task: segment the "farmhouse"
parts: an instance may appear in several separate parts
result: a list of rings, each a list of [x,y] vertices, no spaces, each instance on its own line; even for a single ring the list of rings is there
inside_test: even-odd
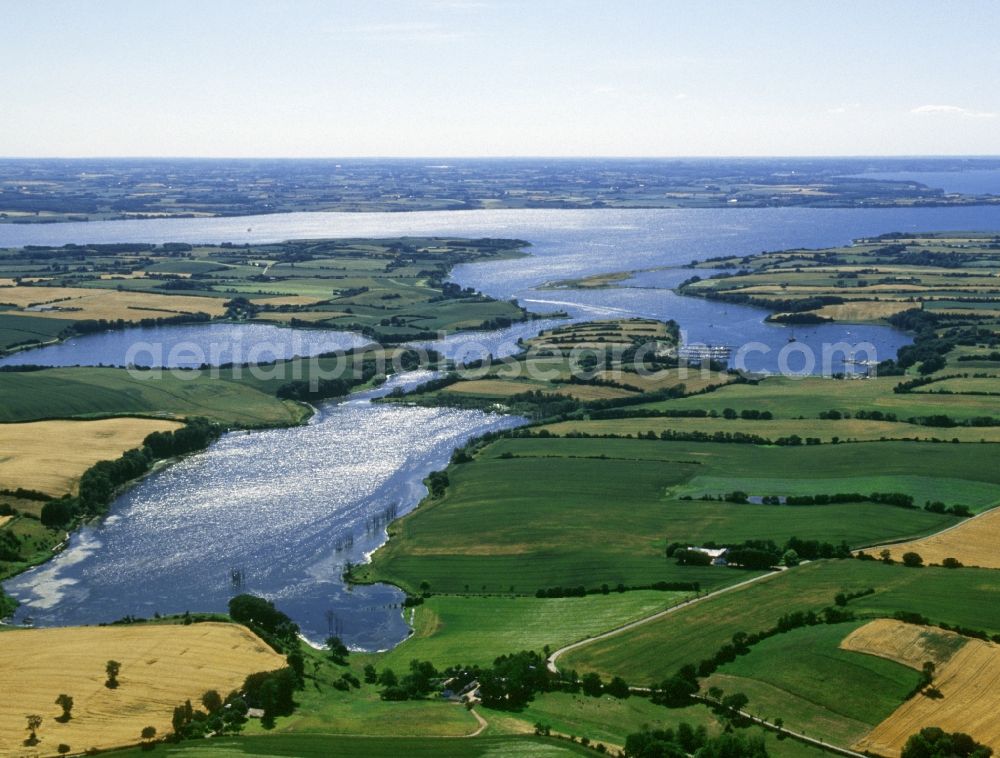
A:
[[[718,548],[718,549],[702,547],[691,547],[690,549],[707,555],[712,558],[712,565],[724,566],[728,565],[726,557],[729,548]]]

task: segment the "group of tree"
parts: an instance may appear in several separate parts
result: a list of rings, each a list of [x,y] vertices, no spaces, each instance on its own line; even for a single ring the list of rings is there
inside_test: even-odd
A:
[[[552,687],[552,678],[546,666],[543,656],[533,651],[522,651],[518,653],[498,657],[489,668],[478,673],[480,699],[485,707],[501,710],[519,710],[532,700],[536,693],[547,691]]]
[[[326,399],[343,397],[350,393],[353,388],[374,378],[376,374],[375,363],[364,362],[361,374],[356,376],[336,378],[319,378],[307,380],[295,380],[280,385],[276,391],[276,396],[281,399],[293,400],[303,402],[315,402]]]
[[[275,716],[290,714],[294,708],[294,692],[304,686],[305,666],[298,626],[284,613],[276,608],[270,600],[248,594],[234,596],[229,602],[229,615],[235,622],[243,624],[253,631],[275,650],[285,654],[288,666],[274,671],[262,672],[248,676],[244,684],[242,696],[248,706],[264,710],[264,722],[273,724]]]
[[[666,592],[700,592],[700,582],[673,582],[659,581],[646,585],[627,585],[620,583],[613,587],[607,584],[603,584],[599,587],[588,589],[581,585],[574,587],[564,587],[560,586],[538,589],[535,594],[535,598],[548,598],[581,597],[598,594],[607,595],[612,592],[621,593],[634,590],[652,590]]]
[[[715,737],[709,737],[704,726],[694,727],[683,721],[676,729],[647,729],[627,736],[624,748],[624,757],[632,758],[768,758],[768,752],[762,736],[733,732],[725,732]]]
[[[174,708],[171,721],[174,739],[192,739],[201,738],[213,734],[235,734],[242,730],[250,706],[244,696],[236,692],[231,692],[225,699],[215,690],[208,690],[202,695],[200,703],[204,710],[196,709],[189,699]],[[156,737],[156,728],[148,727],[141,733],[144,740],[150,741]],[[244,691],[256,685],[257,681],[248,677],[244,685]],[[273,713],[269,723],[273,723]]]
[[[990,758],[993,752],[991,748],[975,741],[970,735],[958,732],[949,733],[938,727],[927,727],[908,738],[901,753],[901,758]]]
[[[276,608],[272,602],[263,598],[249,594],[242,594],[232,597],[228,604],[229,616],[236,622],[244,625],[251,629],[274,649],[289,656],[296,654],[301,658],[301,642],[299,636],[299,627],[284,613]],[[295,664],[290,661],[290,665],[296,669]]]
[[[380,696],[383,700],[392,701],[399,701],[425,698],[437,689],[440,683],[441,675],[430,661],[420,661],[413,659],[409,665],[409,672],[399,677],[392,669],[386,668],[380,673],[376,682],[383,687]]]
[[[426,477],[426,483],[431,496],[435,498],[439,498],[443,496],[449,484],[449,477],[446,471],[433,471]]]
[[[835,559],[847,559],[853,555],[849,546],[844,540],[839,544],[816,540],[804,540],[793,536],[780,547],[772,540],[750,540],[737,544],[718,544],[714,542],[706,542],[701,547],[705,549],[726,549],[725,560],[727,565],[750,570],[766,570],[780,565],[793,566],[802,560]],[[667,544],[666,557],[675,559],[679,566],[710,566],[714,558],[702,549],[697,549],[679,542]]]

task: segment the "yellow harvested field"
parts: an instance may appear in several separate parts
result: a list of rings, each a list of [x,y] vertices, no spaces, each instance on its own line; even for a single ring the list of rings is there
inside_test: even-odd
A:
[[[12,520],[13,516],[9,515],[4,516],[0,516],[0,529],[4,526],[10,521]]]
[[[889,619],[878,619],[856,629],[840,642],[841,649],[883,657],[920,671],[926,661],[933,661],[937,667],[948,662],[968,642],[968,638],[942,629],[911,624]]]
[[[146,271],[137,270],[126,274],[117,273],[115,274],[106,273],[100,275],[100,279],[105,280],[116,280],[137,279],[146,277]],[[183,277],[185,276],[190,277],[190,275],[184,275],[179,274],[177,275]]]
[[[91,748],[105,749],[139,743],[142,729],[152,725],[160,736],[170,734],[173,708],[189,699],[197,706],[203,693],[213,688],[223,696],[240,687],[248,674],[285,667],[285,660],[245,627],[224,623],[200,623],[189,625],[54,628],[3,632],[0,648],[0,683],[5,695],[0,701],[0,756],[40,755],[54,756],[60,744],[68,744],[75,755]],[[44,719],[37,733],[39,744],[29,751],[23,747],[27,714],[38,714]],[[69,694],[74,700],[71,721],[57,722],[62,710],[54,703],[59,694]],[[110,659],[121,663],[118,688],[106,688],[105,664]]]
[[[75,491],[80,477],[88,468],[98,461],[118,458],[124,451],[140,446],[145,437],[154,431],[167,431],[179,428],[183,424],[168,420],[137,418],[113,418],[97,420],[61,420],[0,424],[0,488],[13,489],[20,487],[39,491],[56,496]]]
[[[820,316],[843,322],[860,322],[884,319],[903,311],[914,308],[914,304],[902,301],[883,300],[879,301],[860,301],[824,306],[813,312]]]
[[[38,317],[85,319],[114,319],[135,320],[201,312],[214,316],[221,316],[225,313],[224,298],[122,291],[92,288],[48,287],[1,287],[0,292],[0,304],[11,305],[21,310],[5,311],[6,315],[28,315]]]
[[[569,432],[587,432],[595,434],[642,434],[652,431],[658,434],[664,431],[712,433],[723,432],[756,435],[773,440],[795,434],[803,438],[813,437],[829,443],[836,436],[841,442],[889,439],[958,439],[963,442],[1000,441],[1000,427],[960,427],[944,429],[894,422],[854,419],[827,421],[813,419],[729,420],[722,418],[694,418],[638,417],[591,420],[581,419],[559,422],[545,427],[554,434],[565,434]]]
[[[589,400],[615,398],[634,396],[634,392],[613,387],[567,384],[561,384],[552,386],[542,383],[485,378],[476,380],[464,380],[448,386],[443,391],[448,393],[493,396],[503,398],[530,391],[539,391],[549,394],[563,395],[582,400]]]
[[[896,758],[910,735],[929,725],[937,726],[948,732],[963,732],[995,750],[1000,749],[1000,720],[996,716],[1000,700],[1000,645],[975,639],[969,639],[937,668],[933,684],[944,697],[934,698],[919,694],[907,701],[854,745],[853,749]],[[892,625],[906,627],[902,622],[883,620],[874,623],[881,626],[872,633],[864,635],[863,648],[857,639],[849,649],[887,657],[912,655],[906,652],[906,639],[912,636],[912,631],[897,631]],[[841,645],[845,645],[855,635],[850,635]],[[858,631],[867,630],[871,623]]]
[[[271,312],[263,311],[257,313],[254,320],[283,323],[290,323],[293,319],[302,321],[317,322],[348,315],[340,312],[318,311]]]
[[[642,375],[635,373],[616,370],[598,372],[598,378],[604,380],[637,387],[647,392],[660,390],[683,384],[688,393],[696,392],[712,385],[723,385],[734,381],[735,377],[731,374],[709,371],[704,371],[694,368],[677,368],[660,370]]]
[[[563,395],[583,401],[609,399],[636,396],[636,393],[623,389],[612,387],[585,385],[563,384],[556,387],[549,391],[553,394]]]
[[[480,395],[506,397],[521,393],[538,390],[547,391],[544,384],[525,382],[507,381],[499,379],[490,379],[479,379],[463,380],[448,386],[443,390],[448,393]]]
[[[1000,568],[1000,551],[997,547],[1000,542],[1000,508],[996,508],[963,522],[957,526],[937,534],[913,541],[874,548],[873,553],[878,554],[883,549],[888,549],[894,560],[901,560],[901,556],[907,552],[917,552],[927,564],[934,563],[941,564],[945,558],[957,558],[963,565],[987,568]]]
[[[309,295],[283,295],[279,296],[263,298],[254,301],[262,305],[271,306],[286,306],[311,305],[329,299],[329,297]]]

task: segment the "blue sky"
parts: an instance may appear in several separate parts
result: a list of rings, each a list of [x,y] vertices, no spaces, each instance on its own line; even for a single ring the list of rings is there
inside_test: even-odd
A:
[[[544,0],[266,1],[190,0],[0,0],[0,65],[6,76],[0,103],[0,156],[166,155],[171,156],[787,155],[998,154],[1000,150],[1000,3],[989,0],[909,2],[884,0],[713,2]]]

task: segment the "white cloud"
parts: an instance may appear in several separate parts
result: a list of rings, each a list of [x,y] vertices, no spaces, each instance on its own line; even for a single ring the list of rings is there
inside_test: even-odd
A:
[[[487,9],[493,7],[492,3],[473,0],[431,0],[430,7],[438,9],[447,10],[466,11]]]
[[[827,109],[827,113],[837,115],[857,110],[861,107],[861,103],[848,103]]]
[[[997,113],[977,111],[953,105],[927,104],[914,108],[909,113],[917,115],[947,115],[974,118],[995,118]]]
[[[450,30],[438,23],[426,22],[402,22],[398,23],[371,24],[340,28],[335,31],[335,36],[347,39],[377,42],[437,42],[457,40],[468,36],[467,32]]]

